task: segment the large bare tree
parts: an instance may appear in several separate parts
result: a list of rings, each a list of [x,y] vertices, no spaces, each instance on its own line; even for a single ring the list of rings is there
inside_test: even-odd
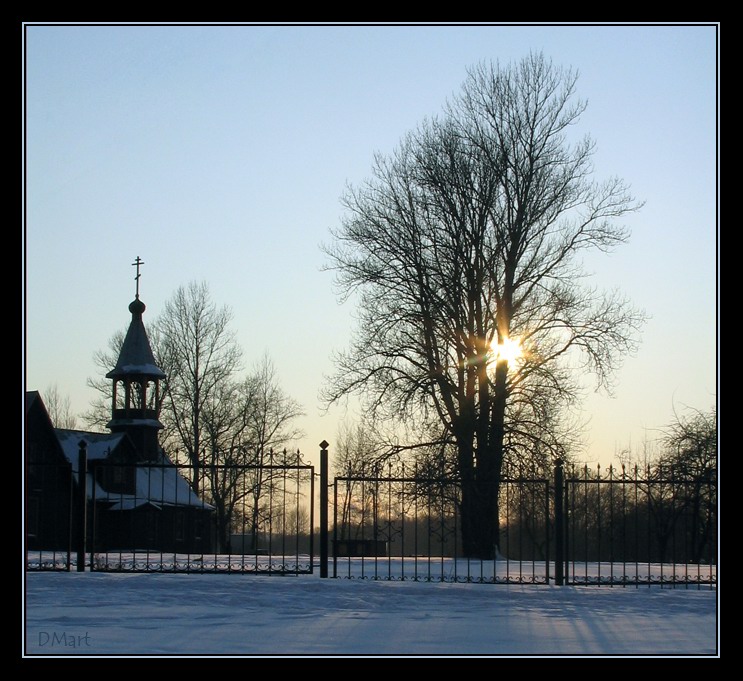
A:
[[[353,392],[361,393],[374,417],[437,422],[456,449],[457,470],[462,487],[461,513],[464,552],[469,556],[494,557],[498,543],[498,490],[508,443],[519,436],[522,443],[532,437],[558,453],[560,444],[555,437],[555,415],[579,396],[581,374],[592,370],[601,386],[607,387],[621,357],[633,349],[643,316],[616,294],[604,295],[587,286],[579,258],[586,249],[609,250],[627,240],[627,232],[614,220],[638,207],[622,180],[591,181],[593,144],[588,138],[573,141],[571,131],[585,107],[574,95],[577,74],[554,65],[540,55],[533,55],[506,67],[484,63],[470,70],[463,87],[438,119],[428,120],[406,136],[391,156],[376,155],[371,179],[344,194],[345,217],[327,250],[342,296],[358,293],[359,321],[350,349],[337,357],[337,369],[324,395],[332,403]],[[508,356],[506,349],[518,340],[523,354],[519,361]]]

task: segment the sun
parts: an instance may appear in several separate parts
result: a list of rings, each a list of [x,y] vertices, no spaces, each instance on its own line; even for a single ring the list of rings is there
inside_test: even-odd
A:
[[[518,338],[504,338],[501,343],[494,342],[491,347],[492,347],[494,358],[498,361],[504,360],[509,363],[514,361],[523,357],[524,353]]]

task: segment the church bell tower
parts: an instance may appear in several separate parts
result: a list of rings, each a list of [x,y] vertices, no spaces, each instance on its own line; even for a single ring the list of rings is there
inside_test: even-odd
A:
[[[113,381],[112,402],[112,417],[107,426],[113,433],[124,432],[129,434],[137,450],[139,461],[157,461],[159,457],[158,435],[163,426],[158,417],[160,410],[160,383],[167,375],[157,366],[142,319],[146,306],[140,299],[139,290],[140,268],[144,263],[138,256],[132,266],[136,266],[136,296],[129,306],[132,318],[115,367],[105,375]]]

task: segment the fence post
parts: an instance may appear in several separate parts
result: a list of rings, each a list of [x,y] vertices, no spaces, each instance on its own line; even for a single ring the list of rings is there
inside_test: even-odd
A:
[[[564,585],[564,503],[563,499],[564,479],[563,460],[558,458],[555,462],[555,482],[554,480],[555,491],[555,581],[556,585],[560,586]]]
[[[79,442],[78,463],[78,485],[77,552],[77,571],[83,572],[85,569],[87,525],[87,444],[84,439]]]
[[[324,439],[320,444],[321,451],[320,452],[320,578],[328,578],[328,484],[329,480],[328,459],[328,453],[327,449],[329,445]]]

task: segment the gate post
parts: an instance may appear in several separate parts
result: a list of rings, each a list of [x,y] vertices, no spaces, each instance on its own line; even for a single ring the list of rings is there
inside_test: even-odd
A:
[[[555,492],[555,582],[558,587],[564,585],[564,503],[563,499],[564,479],[563,463],[562,459],[555,460],[555,480],[554,480]]]
[[[329,480],[328,459],[328,453],[327,449],[329,445],[324,439],[320,444],[321,451],[320,452],[320,578],[328,578],[328,484]]]
[[[79,442],[78,463],[78,485],[77,542],[77,571],[85,571],[87,523],[87,444],[84,439]]]

